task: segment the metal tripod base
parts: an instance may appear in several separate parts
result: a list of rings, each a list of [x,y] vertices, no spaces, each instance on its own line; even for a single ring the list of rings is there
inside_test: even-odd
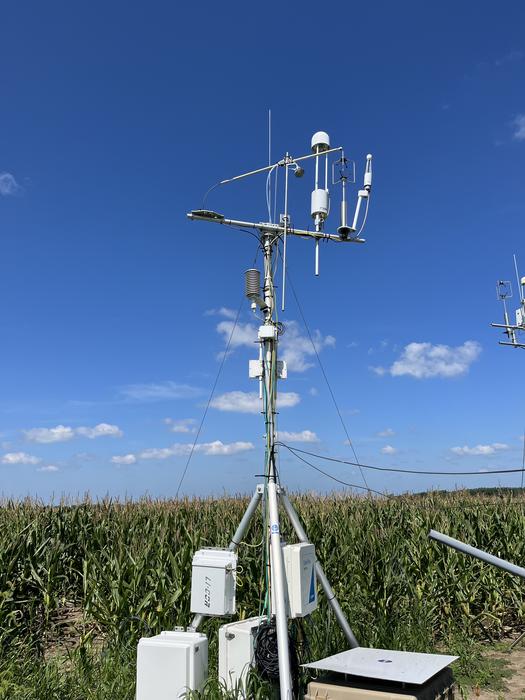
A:
[[[272,564],[275,570],[272,578],[278,594],[275,603],[277,623],[278,655],[279,659],[281,700],[292,700],[287,619],[284,601],[284,569],[282,555],[278,514],[278,502],[280,501],[300,541],[308,544],[309,540],[297,514],[284,490],[270,481],[268,491],[270,510],[270,535],[272,542]],[[359,645],[345,616],[320,562],[316,561],[315,567],[318,580],[341,628],[350,648],[357,648]],[[228,547],[230,551],[235,551],[241,542],[260,503],[264,493],[264,485],[259,484]],[[188,630],[196,631],[206,617],[201,614],[196,614]]]

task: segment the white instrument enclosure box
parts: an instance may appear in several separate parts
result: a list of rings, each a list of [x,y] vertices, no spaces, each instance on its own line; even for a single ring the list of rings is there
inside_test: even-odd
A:
[[[201,690],[208,677],[208,640],[206,635],[194,632],[171,632],[167,631],[150,638],[141,638],[137,648],[137,677],[136,700],[173,700],[186,697],[187,690]]]
[[[193,557],[192,568],[191,604],[191,612],[211,616],[222,616],[235,614],[236,608],[236,601],[235,597],[237,557],[236,553],[225,549],[210,548],[197,551]]]
[[[249,378],[261,378],[263,375],[263,360],[249,360]],[[282,360],[277,360],[277,374],[278,378],[283,379],[287,379],[287,368],[286,361]]]
[[[309,542],[282,546],[285,567],[289,607],[289,616],[293,618],[304,617],[312,613],[317,608],[317,593],[315,563],[316,564],[315,546]]]
[[[258,627],[267,618],[263,617],[254,617],[240,621],[229,623],[219,628],[219,680],[225,683],[227,690],[239,690],[243,698],[243,689],[248,672],[254,661],[254,642]]]
[[[277,330],[276,326],[270,325],[263,325],[259,327],[258,336],[259,340],[273,339],[277,339]]]

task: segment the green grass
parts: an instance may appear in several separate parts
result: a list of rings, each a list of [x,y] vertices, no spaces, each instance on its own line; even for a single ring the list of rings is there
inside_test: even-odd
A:
[[[30,501],[3,503],[0,507],[0,698],[48,699],[107,698],[127,700],[133,697],[135,647],[139,636],[189,624],[189,587],[193,552],[203,546],[226,546],[248,502],[243,497],[176,501],[145,500],[134,503],[109,501],[47,506]],[[504,672],[483,659],[481,640],[498,641],[507,631],[524,623],[525,599],[520,579],[427,540],[432,527],[514,562],[525,561],[525,504],[523,493],[484,494],[437,494],[376,500],[353,497],[305,495],[292,499],[357,637],[363,645],[419,651],[446,650],[463,654],[457,673],[464,683],[487,685]],[[263,526],[256,521],[239,552],[238,615],[245,618],[258,614],[262,587],[260,547]],[[345,649],[345,641],[320,595],[320,607],[306,625],[312,656],[319,657]],[[219,620],[208,620],[203,627],[210,640],[210,676],[215,675]],[[218,697],[219,689],[211,679],[207,697]],[[284,539],[294,541],[293,533],[284,525]],[[263,699],[266,690],[252,691]]]

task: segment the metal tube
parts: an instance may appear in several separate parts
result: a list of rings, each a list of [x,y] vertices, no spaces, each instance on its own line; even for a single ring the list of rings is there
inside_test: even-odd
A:
[[[342,179],[342,190],[341,213],[341,227],[347,227],[347,212],[346,189],[346,183],[345,179]]]
[[[241,542],[248,528],[252,518],[259,504],[262,497],[262,492],[258,487],[253,495],[251,500],[237,529],[229,545],[228,549],[231,551],[235,551]]]
[[[294,162],[299,162],[308,159],[317,157],[321,154],[319,153],[313,153],[296,158],[292,158],[293,163]],[[343,147],[335,147],[321,152],[323,154],[327,154],[335,152],[343,151]]]
[[[357,648],[359,645],[335,595],[335,594],[319,561],[316,561],[315,565],[317,577],[324,591],[328,601],[345,636],[349,644],[350,648]],[[294,508],[285,492],[281,489],[280,498],[281,502],[300,541],[303,542],[309,542],[307,535]]]
[[[288,190],[289,168],[288,163],[285,167],[285,184],[284,207],[284,220],[283,224],[284,228],[283,245],[282,287],[282,304],[281,308],[284,313],[285,307],[285,295],[286,273],[286,264],[287,242],[288,220]]]
[[[362,202],[362,197],[358,195],[358,201],[356,207],[352,228],[355,230],[353,231],[357,230],[357,224],[359,216],[361,204]]]
[[[224,218],[219,219],[215,219],[208,216],[198,214],[190,211],[186,216],[191,220],[199,220],[242,228],[248,228],[255,229],[264,232],[284,233],[284,225],[260,222],[256,223]],[[365,239],[360,238],[358,239],[354,238],[343,240],[336,234],[321,233],[289,227],[287,229],[287,235],[295,235],[306,238],[324,238],[332,240],[336,242],[359,243],[364,243]]]
[[[289,651],[288,618],[286,606],[284,561],[281,543],[277,489],[277,477],[274,456],[276,399],[276,388],[273,383],[277,381],[276,363],[277,359],[277,335],[274,322],[275,292],[273,281],[273,266],[272,259],[274,246],[278,243],[276,238],[267,232],[263,238],[265,285],[264,292],[266,304],[264,326],[274,330],[263,342],[264,348],[263,377],[266,396],[265,406],[267,470],[267,503],[269,520],[272,574],[270,590],[272,606],[275,611],[279,668],[280,700],[293,700]]]
[[[226,184],[252,175],[261,173],[266,172],[274,167],[279,166],[284,166],[286,161],[282,160],[270,165],[266,166],[235,176],[231,178],[225,179],[219,182],[219,186],[220,185]],[[316,156],[319,154],[309,154],[296,158],[292,158],[292,162],[297,162],[305,160]],[[342,147],[338,147],[330,149],[322,152],[327,154],[333,152],[342,150]]]
[[[495,556],[448,536],[430,529],[429,537],[439,542],[459,551],[472,556],[522,578],[525,578],[525,568],[520,567],[505,560]]]
[[[248,528],[252,518],[257,508],[262,497],[262,491],[260,487],[257,487],[236,531],[229,545],[228,549],[231,551],[235,551],[241,542],[244,535]],[[196,631],[202,623],[206,617],[204,614],[196,614],[193,619],[189,629]]]

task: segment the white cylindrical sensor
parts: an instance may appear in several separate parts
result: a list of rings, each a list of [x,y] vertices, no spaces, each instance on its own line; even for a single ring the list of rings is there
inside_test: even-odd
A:
[[[329,194],[327,190],[319,188],[312,191],[311,198],[311,214],[314,219],[317,215],[324,219],[327,217],[329,208]]]
[[[314,134],[311,141],[311,147],[313,152],[322,152],[328,150],[330,147],[330,140],[329,136],[326,132],[320,131]]]

